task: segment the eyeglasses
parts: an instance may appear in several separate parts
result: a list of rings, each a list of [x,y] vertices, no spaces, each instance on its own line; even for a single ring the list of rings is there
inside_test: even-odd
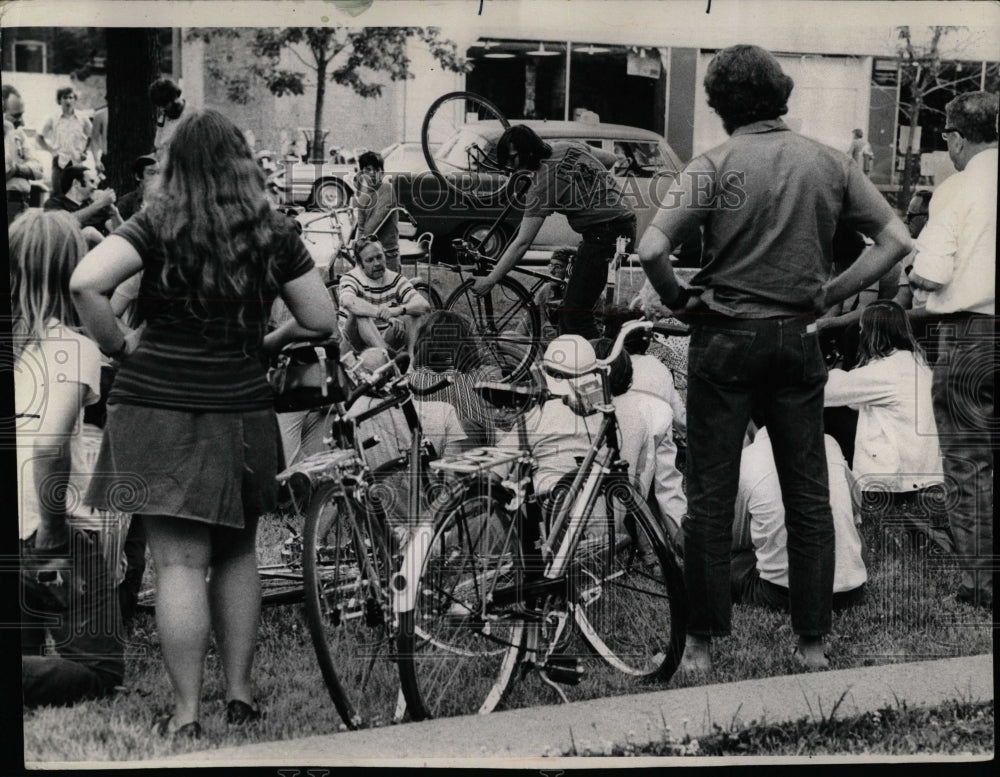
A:
[[[964,135],[961,130],[951,127],[947,127],[942,131],[941,136],[942,138],[947,141],[950,134],[954,133],[964,138]]]

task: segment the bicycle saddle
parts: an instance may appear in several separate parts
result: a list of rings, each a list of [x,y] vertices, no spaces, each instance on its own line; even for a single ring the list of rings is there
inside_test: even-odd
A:
[[[539,403],[545,399],[546,391],[534,385],[516,384],[491,381],[483,381],[474,383],[474,389],[484,400],[498,408],[513,410],[524,410],[533,405]]]

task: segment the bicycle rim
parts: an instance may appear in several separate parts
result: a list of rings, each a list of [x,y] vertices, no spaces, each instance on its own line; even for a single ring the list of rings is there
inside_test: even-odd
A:
[[[506,171],[501,169],[497,161],[495,143],[500,134],[511,125],[494,104],[478,95],[468,92],[451,92],[434,101],[425,115],[421,130],[422,149],[428,166],[452,192],[478,200],[489,200],[507,188],[510,178]],[[455,136],[464,125],[478,121],[495,123],[484,126],[485,133],[481,135],[471,130],[460,138]],[[451,146],[450,142],[457,140],[462,143],[462,147]]]
[[[434,535],[415,568],[420,568],[415,608],[401,613],[398,639],[400,680],[412,719],[490,712],[502,702],[520,661],[525,625],[512,605],[503,610],[490,606],[490,591],[517,583],[523,574],[517,536],[501,503],[485,485],[482,489],[434,512]]]
[[[575,552],[571,570],[571,605],[575,622],[586,643],[602,660],[625,675],[667,681],[673,674],[683,653],[686,610],[682,573],[648,507],[630,484],[611,484],[605,502],[614,521],[593,517],[590,524],[603,523],[602,530],[582,539]]]
[[[399,689],[389,603],[385,586],[391,571],[394,540],[370,515],[357,511],[336,486],[327,485],[314,495],[306,515],[303,556],[307,620],[318,663],[332,701],[349,728],[384,724],[402,719],[405,709]]]
[[[525,288],[515,280],[505,277],[486,296],[480,297],[472,292],[474,280],[470,279],[459,285],[445,302],[445,308],[459,313],[473,322],[482,347],[481,352],[485,366],[499,368],[506,379],[517,380],[526,374],[538,351],[541,326],[539,312]]]

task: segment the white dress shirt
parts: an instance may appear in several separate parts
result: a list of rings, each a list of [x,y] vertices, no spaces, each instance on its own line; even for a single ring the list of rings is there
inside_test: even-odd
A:
[[[929,294],[925,309],[931,313],[973,312],[994,315],[995,311],[996,223],[998,172],[998,151],[994,148],[982,151],[969,160],[964,170],[948,178],[937,187],[930,202],[928,222],[917,240],[917,254],[913,271],[927,280],[943,284],[941,288]]]
[[[734,548],[753,546],[761,579],[788,588],[787,532],[785,526],[785,515],[772,447],[766,427],[758,432],[752,444],[743,449],[741,460],[739,486],[735,509],[734,534]],[[835,534],[835,564],[833,594],[854,590],[867,581],[867,575],[861,553],[862,545],[854,519],[850,479],[846,462],[835,440],[826,434],[824,438],[829,476],[830,496]]]
[[[908,351],[895,351],[890,355],[849,371],[830,370],[824,396],[824,406],[847,405],[859,411],[854,458],[854,475],[862,490],[912,491],[943,482],[942,466],[931,396],[932,370]]]

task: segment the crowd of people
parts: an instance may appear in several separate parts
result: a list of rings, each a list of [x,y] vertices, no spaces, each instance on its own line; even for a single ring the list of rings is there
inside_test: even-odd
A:
[[[834,610],[864,601],[868,558],[857,526],[865,493],[916,494],[943,488],[948,522],[934,527],[962,562],[958,601],[991,608],[995,329],[994,291],[997,163],[997,96],[980,91],[961,95],[948,104],[945,136],[958,173],[907,209],[908,228],[866,176],[864,143],[857,160],[795,133],[782,121],[794,84],[770,53],[744,44],[719,52],[708,66],[704,88],[730,139],[688,163],[643,235],[606,164],[581,142],[545,142],[525,125],[510,126],[497,143],[498,162],[530,180],[529,203],[518,233],[474,291],[484,295],[519,264],[547,216],[563,212],[582,242],[554,256],[551,273],[568,281],[545,288],[535,301],[544,314],[542,364],[586,370],[609,353],[616,328],[630,315],[670,314],[691,326],[684,387],[643,338],[633,338],[609,369],[623,457],[683,558],[689,616],[681,672],[712,672],[711,639],[729,634],[733,601],[788,611],[797,638],[794,655],[806,670],[828,667],[824,646]],[[93,189],[97,172],[80,164],[96,129],[75,113],[73,90],[56,95],[62,111],[41,132],[53,154],[52,197],[42,211],[26,208],[27,185],[44,175],[17,124],[24,106],[16,90],[3,88],[14,333],[24,634],[25,704],[64,703],[109,693],[124,680],[122,608],[129,614],[147,543],[156,568],[156,622],[175,706],[154,725],[163,736],[199,737],[204,660],[213,632],[221,661],[230,726],[260,719],[252,670],[261,610],[255,539],[261,517],[276,510],[278,468],[324,449],[323,409],[276,415],[267,366],[290,343],[334,341],[350,369],[372,370],[405,351],[413,384],[425,388],[448,375],[451,383],[416,403],[426,435],[438,456],[485,444],[514,445],[509,426],[474,390],[475,382],[504,377],[484,360],[472,323],[453,311],[434,310],[400,270],[393,202],[377,153],[361,155],[355,266],[339,279],[333,295],[288,218],[271,206],[260,168],[242,132],[220,112],[187,107],[176,85],[159,81],[150,88],[159,116],[156,149],[134,161],[135,191],[123,197]],[[577,469],[575,454],[589,447],[597,417],[574,405],[566,378],[547,373],[548,400],[529,412],[538,493],[545,497]],[[648,277],[630,312],[594,314],[617,242],[624,235]],[[370,456],[387,462],[411,447],[407,425],[390,412],[367,421],[379,443]],[[700,242],[701,263],[689,285],[678,283],[670,255]],[[103,407],[99,443],[88,463],[74,452],[95,407]],[[823,409],[849,406],[855,419],[835,433]],[[67,614],[50,635],[56,647],[46,649],[38,614]],[[836,333],[836,363],[825,358],[822,333]],[[83,499],[70,505],[65,484],[81,477]],[[49,381],[44,403],[31,382],[40,373]],[[686,441],[686,463],[680,464],[677,440]]]

